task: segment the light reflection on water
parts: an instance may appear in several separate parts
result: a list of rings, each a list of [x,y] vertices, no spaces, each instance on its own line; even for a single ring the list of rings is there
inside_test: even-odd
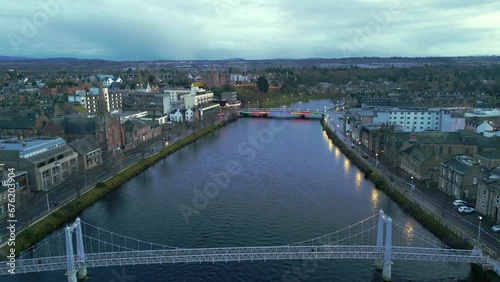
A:
[[[350,169],[351,164],[349,160],[350,159],[344,158],[344,161],[343,166],[345,175],[347,175]]]

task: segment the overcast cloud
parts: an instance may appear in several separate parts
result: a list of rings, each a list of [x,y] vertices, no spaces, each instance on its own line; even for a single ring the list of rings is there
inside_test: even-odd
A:
[[[430,0],[407,1],[403,0],[351,0],[347,1],[319,0],[302,1],[294,0],[195,0],[185,1],[143,0],[139,1],[109,0],[25,0],[21,1],[3,1],[0,11],[0,55],[35,57],[69,57],[120,60],[191,59],[211,59],[244,58],[248,59],[369,56],[441,56],[500,55],[500,1]]]

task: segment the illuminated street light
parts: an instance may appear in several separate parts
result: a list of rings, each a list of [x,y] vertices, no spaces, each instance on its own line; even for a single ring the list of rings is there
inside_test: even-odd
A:
[[[480,234],[481,228],[481,224],[482,216],[478,216],[479,220],[478,231],[477,242],[479,246]]]
[[[410,191],[412,195],[412,192],[415,188],[413,181],[413,178],[415,177],[411,176]]]

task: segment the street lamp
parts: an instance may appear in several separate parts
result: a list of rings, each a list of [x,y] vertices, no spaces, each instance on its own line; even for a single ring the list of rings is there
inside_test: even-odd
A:
[[[44,190],[46,193],[46,199],[47,207],[47,211],[50,212],[50,206],[48,194],[48,189],[47,184],[48,183],[44,182]]]
[[[481,224],[482,216],[478,216],[479,220],[478,231],[477,242],[479,246],[480,234],[481,228]]]
[[[378,166],[378,153],[375,153],[376,161],[376,169]]]
[[[414,189],[413,178],[415,177],[411,176],[410,191],[411,195],[412,193],[412,192]]]
[[[361,154],[361,141],[358,141],[358,153]]]
[[[43,189],[46,193],[47,211],[50,212],[50,205],[49,201],[48,192],[49,190],[47,186],[47,182],[44,181],[44,189]],[[61,164],[59,162],[55,162],[54,165],[54,167],[57,167],[60,171]],[[59,171],[57,175],[60,179],[61,175],[61,172]],[[52,175],[52,182],[54,181]],[[43,181],[43,177],[42,175],[42,179]],[[53,169],[52,167],[51,170]]]

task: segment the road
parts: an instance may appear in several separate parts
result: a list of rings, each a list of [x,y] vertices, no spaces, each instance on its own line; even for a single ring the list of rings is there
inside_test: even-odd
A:
[[[433,213],[435,217],[444,223],[452,226],[461,231],[462,238],[470,243],[477,243],[478,238],[481,245],[486,247],[495,252],[497,258],[500,257],[500,233],[491,232],[492,223],[485,220],[481,220],[481,229],[479,226],[480,220],[476,212],[469,214],[461,214],[453,204],[455,199],[436,188],[430,188],[425,183],[412,179],[410,175],[403,171],[390,167],[383,163],[371,152],[359,144],[355,144],[343,130],[343,125],[339,118],[344,115],[340,106],[329,111],[325,117],[329,127],[345,144],[349,145],[352,150],[361,156],[365,153],[368,157],[364,159],[389,183],[394,187],[404,192],[408,199],[417,202]]]

